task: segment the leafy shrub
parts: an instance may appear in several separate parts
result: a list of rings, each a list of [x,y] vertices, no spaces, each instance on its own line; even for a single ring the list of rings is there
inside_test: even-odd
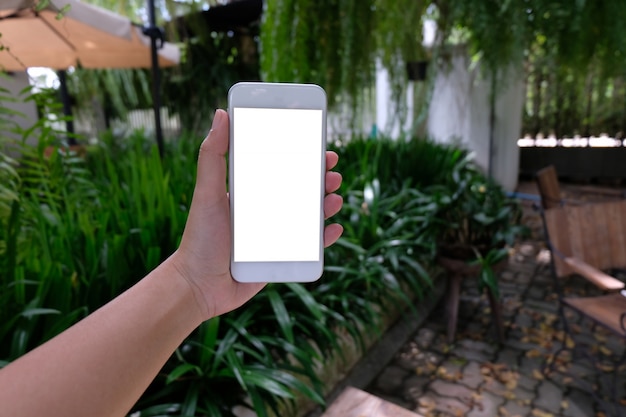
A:
[[[526,228],[519,224],[522,212],[518,202],[508,197],[502,187],[483,175],[467,156],[460,160],[448,174],[448,179],[426,189],[422,201],[423,207],[428,207],[424,233],[430,237],[427,241],[431,244],[431,250],[434,255],[479,264],[481,268],[478,281],[480,290],[486,287],[498,297],[499,291],[496,276],[493,271],[492,267],[506,259],[510,247],[518,237],[526,233]]]

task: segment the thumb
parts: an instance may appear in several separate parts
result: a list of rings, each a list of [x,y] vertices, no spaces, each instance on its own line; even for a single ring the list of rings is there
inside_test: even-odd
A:
[[[229,120],[228,115],[224,110],[218,109],[215,113],[211,130],[200,146],[196,184],[196,192],[202,193],[205,198],[219,198],[224,196],[226,192],[226,164],[225,155],[228,150],[229,136]]]

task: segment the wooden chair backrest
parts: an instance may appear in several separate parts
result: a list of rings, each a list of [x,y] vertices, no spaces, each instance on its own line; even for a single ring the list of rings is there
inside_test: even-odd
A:
[[[544,210],[560,206],[561,204],[561,198],[560,189],[557,172],[554,166],[551,165],[540,170],[536,173],[536,181],[541,199],[542,206]]]
[[[549,240],[553,248],[566,257],[575,257],[596,268],[602,270],[614,268],[626,268],[626,201],[622,200],[575,206],[569,205],[548,209],[543,212]],[[553,254],[555,263],[556,275],[560,277],[572,274],[573,270],[557,255]]]

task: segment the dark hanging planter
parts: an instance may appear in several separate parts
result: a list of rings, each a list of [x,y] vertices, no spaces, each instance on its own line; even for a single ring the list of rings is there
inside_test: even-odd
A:
[[[428,61],[411,61],[407,63],[407,71],[408,79],[412,81],[425,81],[427,73]]]

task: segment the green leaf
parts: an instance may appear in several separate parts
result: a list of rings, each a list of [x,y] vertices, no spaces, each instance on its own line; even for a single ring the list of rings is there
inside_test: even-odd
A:
[[[296,283],[287,283],[286,286],[298,296],[298,297],[316,319],[323,324],[325,321],[325,317],[320,305],[315,299],[311,292],[307,291],[307,290],[302,284]]]
[[[140,417],[161,417],[168,416],[180,411],[180,404],[170,403],[172,404],[161,404],[145,408],[139,411],[137,415],[134,413],[130,414],[133,416]]]
[[[56,315],[61,313],[59,310],[46,308],[27,308],[29,309],[23,311],[20,315],[26,318],[30,318],[41,315]]]
[[[194,417],[196,414],[197,405],[201,386],[196,384],[192,384],[190,388],[187,392],[183,402],[180,415],[183,417]]]
[[[476,221],[484,225],[487,225],[491,223],[495,220],[493,217],[488,216],[484,213],[476,213],[473,217]]]
[[[248,392],[252,401],[256,415],[258,417],[268,417],[266,403],[263,398],[255,387],[252,387]]]
[[[189,373],[193,373],[197,376],[202,374],[202,370],[198,366],[187,363],[183,363],[177,367],[169,373],[166,379],[166,383],[168,385],[177,380],[182,376]]]
[[[293,323],[288,311],[282,298],[274,288],[275,287],[268,287],[265,292],[269,299],[274,312],[275,317],[285,337],[290,343],[294,343]]]
[[[246,369],[242,371],[242,377],[245,382],[246,386],[253,386],[264,390],[282,398],[293,399],[295,398],[292,387],[287,386],[279,382],[277,378],[279,371],[273,371],[258,368],[260,369]]]
[[[202,347],[200,355],[200,365],[203,370],[207,368],[215,351],[220,323],[220,317],[218,316],[205,322],[200,326],[199,333]]]
[[[228,370],[220,372],[221,375],[233,375],[244,390],[248,392],[248,382],[243,376],[244,370],[241,361],[234,350],[228,350],[225,354],[226,361],[228,365]]]
[[[40,12],[47,8],[50,4],[50,0],[40,0],[35,6],[35,11]]]
[[[335,245],[347,248],[352,250],[357,253],[363,254],[366,252],[364,248],[342,237],[335,244]]]

